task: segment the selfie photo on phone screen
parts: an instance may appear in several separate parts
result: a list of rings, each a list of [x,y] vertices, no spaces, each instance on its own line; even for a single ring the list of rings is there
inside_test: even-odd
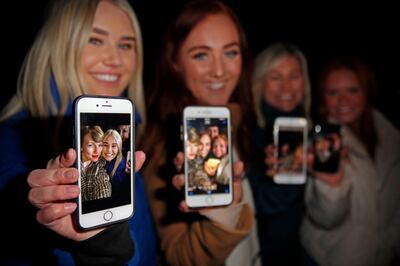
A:
[[[341,144],[340,129],[340,125],[328,124],[317,124],[314,128],[314,135],[313,139],[314,149],[314,170],[323,172],[334,173],[338,171],[338,165],[339,167]]]
[[[184,135],[185,163],[186,189],[186,196],[188,200],[188,205],[200,206],[205,205],[217,205],[229,203],[232,196],[232,173],[230,129],[230,120],[226,113],[218,113],[218,109],[207,107],[208,112],[205,113],[194,106],[195,113],[190,114],[190,110],[184,117]]]

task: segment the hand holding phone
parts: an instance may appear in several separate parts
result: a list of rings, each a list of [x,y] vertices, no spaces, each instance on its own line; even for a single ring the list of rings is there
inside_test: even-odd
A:
[[[184,131],[185,187],[185,199],[188,206],[194,208],[227,205],[232,202],[232,161],[231,138],[231,121],[229,109],[225,107],[203,107],[191,106],[185,108],[183,117]]]
[[[273,178],[275,183],[280,184],[303,184],[306,180],[306,172],[307,132],[307,120],[303,118],[279,117],[275,120],[274,127],[274,141],[275,149],[274,153],[278,163],[275,166],[276,173]]]
[[[134,211],[133,171],[126,172],[128,158],[125,158],[122,152],[122,137],[118,130],[122,124],[134,129],[134,105],[129,99],[116,97],[105,97],[81,96],[74,101],[75,113],[75,143],[77,154],[77,166],[79,173],[78,185],[82,189],[78,199],[77,218],[77,223],[81,229],[90,229],[126,220],[132,216]],[[128,137],[129,147],[134,147],[134,130],[131,130]]]

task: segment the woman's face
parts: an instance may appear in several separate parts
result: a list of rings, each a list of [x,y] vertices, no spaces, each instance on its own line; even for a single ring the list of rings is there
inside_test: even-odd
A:
[[[239,80],[242,68],[242,62],[239,35],[234,23],[226,14],[217,14],[207,16],[194,27],[180,48],[177,61],[175,67],[182,76],[186,86],[192,93],[197,100],[198,104],[211,105],[226,105]]]
[[[304,93],[304,81],[301,66],[299,61],[296,57],[288,56],[278,62],[276,66],[269,71],[265,76],[263,94],[266,102],[275,108],[283,112],[291,112],[301,103]]]
[[[130,22],[128,15],[120,9],[107,1],[101,1],[98,6],[96,12],[91,33],[88,41],[83,48],[80,64],[80,68],[88,93],[91,94],[109,96],[119,96],[128,85],[134,73],[136,61],[136,41],[135,34]]]
[[[108,137],[103,140],[103,147],[102,154],[104,158],[106,161],[110,161],[114,159],[118,154],[119,150],[117,141],[115,139],[112,135],[109,135]]]
[[[222,138],[218,138],[214,140],[212,150],[214,154],[217,158],[220,158],[227,154],[227,143]]]
[[[205,158],[208,154],[211,148],[211,139],[209,135],[207,134],[203,134],[200,138],[199,143],[200,141],[199,148],[199,155],[203,158]]]
[[[364,110],[366,105],[366,98],[363,90],[355,73],[347,69],[340,69],[331,72],[327,77],[324,90],[324,96],[329,118],[333,119],[342,124],[352,124],[357,122]]]
[[[186,155],[189,160],[193,160],[195,159],[198,152],[198,143],[195,142],[187,141],[186,150]]]
[[[82,161],[85,162],[89,161],[96,162],[97,162],[99,158],[103,148],[103,143],[101,142],[95,142],[89,133],[84,136],[82,146]]]

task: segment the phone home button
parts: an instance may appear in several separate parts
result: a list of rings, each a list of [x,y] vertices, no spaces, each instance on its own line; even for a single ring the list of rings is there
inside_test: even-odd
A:
[[[205,200],[206,204],[211,205],[213,202],[213,197],[212,196],[209,196],[205,197]]]
[[[107,221],[111,220],[112,216],[113,218],[113,213],[110,211],[108,211],[104,213],[103,217],[105,221]]]

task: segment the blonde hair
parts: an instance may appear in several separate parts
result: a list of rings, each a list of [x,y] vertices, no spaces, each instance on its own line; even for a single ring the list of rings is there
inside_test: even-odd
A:
[[[35,117],[48,117],[52,115],[65,116],[70,101],[86,92],[83,78],[79,70],[80,59],[84,45],[88,42],[98,4],[102,1],[108,1],[122,10],[128,15],[136,36],[136,65],[135,72],[127,88],[128,96],[135,101],[135,105],[141,116],[144,124],[146,116],[142,77],[143,69],[143,54],[142,39],[138,21],[134,11],[126,0],[56,0],[46,22],[38,34],[30,50],[25,59],[19,74],[16,93],[9,104],[3,109],[0,115],[0,120],[4,120],[19,111],[25,108]],[[60,101],[60,106],[57,106],[49,84],[52,76],[57,84]]]
[[[308,71],[307,61],[303,53],[294,45],[281,43],[276,43],[269,46],[258,55],[255,61],[255,67],[252,82],[252,88],[254,103],[254,108],[257,119],[257,124],[261,127],[265,127],[265,118],[262,113],[261,108],[261,104],[263,97],[263,88],[266,75],[268,73],[284,58],[289,57],[295,57],[299,62],[301,67],[302,75],[304,82],[304,95],[302,104],[304,109],[305,115],[309,120],[311,100],[311,88]]]
[[[83,145],[84,137],[89,134],[94,142],[98,143],[103,142],[104,137],[104,133],[100,126],[83,126],[81,130],[81,146]]]
[[[103,141],[109,137],[110,136],[111,136],[116,140],[118,147],[118,154],[117,154],[115,163],[113,169],[110,174],[111,179],[114,175],[119,165],[122,160],[122,139],[120,135],[117,131],[113,129],[110,129],[106,131],[103,137]]]

